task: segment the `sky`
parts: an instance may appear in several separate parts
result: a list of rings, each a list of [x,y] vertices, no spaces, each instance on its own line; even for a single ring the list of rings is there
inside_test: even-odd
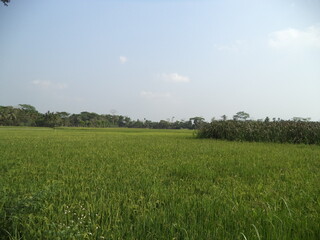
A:
[[[199,115],[209,121],[214,117],[219,120],[222,115],[227,115],[230,119],[236,112],[243,111],[249,113],[252,119],[276,118],[289,119],[296,117],[309,117],[315,121],[320,121],[320,0],[172,0],[64,0],[11,0],[8,7],[0,5],[0,106],[16,106],[20,104],[32,104],[39,112],[54,111],[66,111],[70,113],[78,113],[85,111],[106,114],[114,113],[137,119],[146,119],[157,121],[164,119],[186,120]]]

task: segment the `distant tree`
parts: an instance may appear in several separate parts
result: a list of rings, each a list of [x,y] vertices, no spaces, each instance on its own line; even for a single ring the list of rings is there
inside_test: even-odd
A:
[[[62,126],[69,126],[70,122],[69,119],[70,113],[64,112],[58,112],[56,113],[60,119],[60,121],[59,121]]]
[[[19,107],[23,110],[31,112],[36,112],[37,111],[35,107],[31,105],[27,104],[19,104]]]
[[[236,120],[241,120],[246,121],[249,117],[250,119],[250,115],[247,113],[243,111],[239,111],[241,112],[237,112],[236,115],[233,116],[233,119]]]
[[[202,117],[192,117],[194,118],[190,118],[190,120],[193,124],[193,128],[197,129],[198,128],[204,123],[204,118]]]
[[[129,126],[129,127],[134,128],[144,128],[145,127],[144,122],[138,119],[136,120],[138,121],[131,121],[130,125]]]
[[[0,0],[5,4],[3,5],[8,6],[8,3],[11,1],[9,0]]]
[[[307,118],[297,117],[293,117],[292,120],[298,122],[296,121],[300,121],[307,122],[311,120],[311,118]]]
[[[144,125],[146,128],[151,128],[152,126],[152,121],[148,120],[145,120]]]
[[[221,117],[222,121],[226,121],[227,120],[227,116],[226,115],[222,115]]]
[[[112,115],[112,124],[115,125],[115,121],[116,119],[115,115],[117,112],[117,110],[113,109],[111,109],[110,112]]]
[[[125,116],[123,120],[124,124],[124,126],[129,126],[131,121],[131,118],[127,116]]]
[[[52,112],[49,111],[42,115],[41,119],[38,120],[37,123],[38,126],[51,127],[56,127],[60,125],[61,124],[61,120],[58,114],[53,112]]]
[[[19,125],[26,126],[36,126],[36,123],[39,117],[40,117],[40,113],[38,112],[34,106],[27,104],[19,104],[19,106],[17,109],[18,111]]]
[[[8,126],[13,125],[18,125],[18,121],[17,117],[18,113],[18,109],[15,108],[11,106],[0,106],[0,125]]]
[[[68,118],[70,115],[70,113],[64,112],[57,112],[58,115],[62,118]]]
[[[264,122],[270,122],[270,118],[268,117],[267,116],[264,120]]]
[[[165,120],[160,120],[159,125],[158,123],[158,128],[163,129],[168,129],[170,125],[170,122]]]
[[[185,121],[184,119],[180,121],[179,124],[179,128],[184,129],[191,129],[193,128],[193,124],[191,120],[186,121],[186,119]]]

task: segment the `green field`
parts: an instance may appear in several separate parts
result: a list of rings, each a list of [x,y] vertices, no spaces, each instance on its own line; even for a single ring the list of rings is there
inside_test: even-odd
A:
[[[57,129],[39,128],[16,128],[2,127],[0,133],[0,239],[175,239],[273,239],[320,239],[320,146],[265,143],[232,142],[193,138],[193,131],[183,130],[108,129],[61,128]]]

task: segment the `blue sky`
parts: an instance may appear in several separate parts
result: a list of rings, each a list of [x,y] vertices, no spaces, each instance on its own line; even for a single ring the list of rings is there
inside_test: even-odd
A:
[[[26,1],[12,0],[8,7],[0,5],[0,105],[16,105],[22,103],[34,105],[40,112],[51,111],[67,111],[71,113],[85,111],[109,114],[113,108],[119,114],[138,119],[160,120],[174,117],[178,120],[196,116],[202,116],[209,120],[213,117],[218,119],[224,114],[230,117],[239,111],[246,111],[255,119],[270,117],[289,119],[293,117],[309,117],[320,122],[320,1],[316,0],[216,0],[136,1],[71,0],[67,1],[55,0],[32,0]]]

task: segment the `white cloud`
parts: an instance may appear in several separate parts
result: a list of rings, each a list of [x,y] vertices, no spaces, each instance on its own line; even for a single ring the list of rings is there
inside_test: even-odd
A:
[[[49,81],[45,81],[35,80],[31,82],[33,83],[31,84],[42,87],[43,88],[49,88],[51,86],[51,82]]]
[[[190,82],[190,79],[186,76],[179,75],[178,73],[171,73],[169,74],[162,74],[162,76],[166,81],[178,83],[183,83]]]
[[[320,48],[320,27],[312,26],[311,26],[303,30],[296,29],[294,28],[290,28],[278,31],[272,32],[269,36],[269,38],[268,43],[270,47],[275,48]]]
[[[142,91],[141,90],[140,95],[142,98],[151,99],[169,99],[173,96],[169,93],[163,93],[147,91]]]
[[[119,59],[121,64],[123,64],[127,62],[128,60],[128,58],[124,56],[120,56]]]
[[[245,47],[245,42],[241,40],[237,40],[232,43],[227,45],[222,45],[224,44],[220,45],[216,44],[214,45],[216,49],[220,51],[231,52],[239,52],[239,51],[244,49]]]
[[[42,80],[35,80],[31,82],[33,85],[38,86],[44,89],[63,89],[67,88],[67,84],[63,83],[54,83],[50,81],[44,80],[40,81]]]

